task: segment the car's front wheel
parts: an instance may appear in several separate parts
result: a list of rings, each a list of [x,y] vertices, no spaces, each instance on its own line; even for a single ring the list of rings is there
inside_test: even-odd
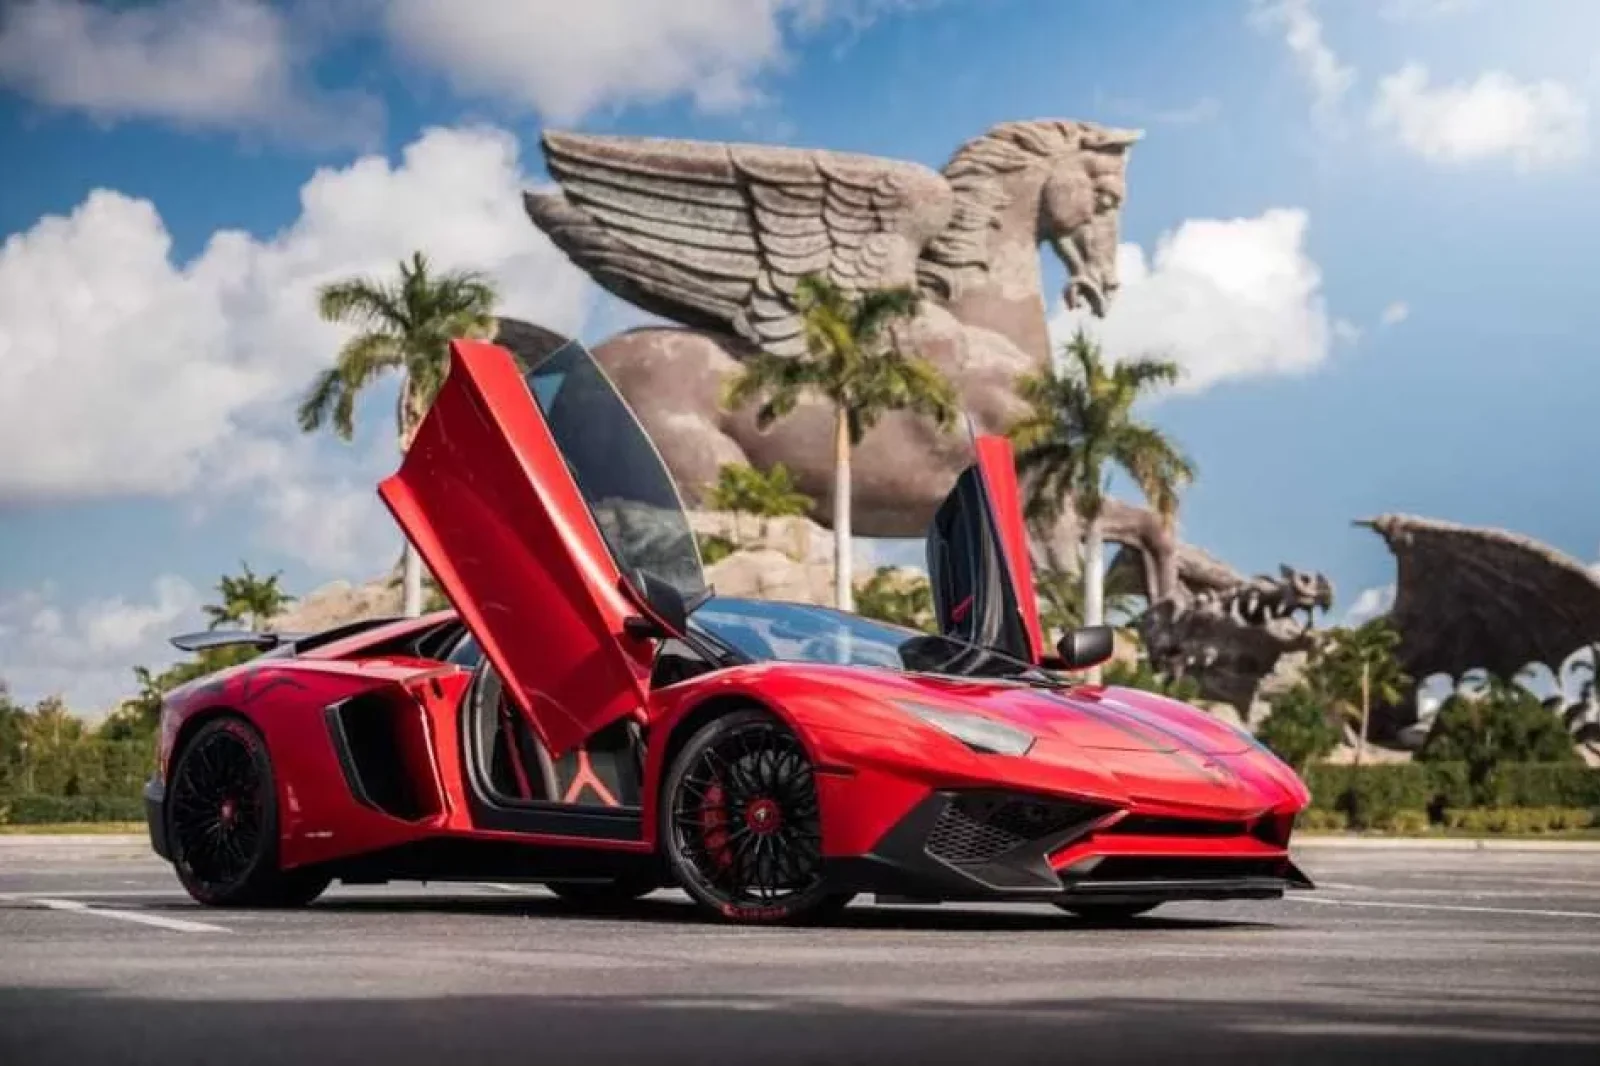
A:
[[[187,742],[174,760],[167,787],[167,831],[174,867],[183,886],[194,899],[209,906],[299,907],[313,901],[329,885],[330,877],[313,869],[281,870],[278,865],[278,818],[275,779],[265,741],[254,727],[242,719],[230,716],[207,722]]]
[[[753,709],[731,713],[700,728],[679,751],[667,775],[660,807],[660,837],[673,870],[682,886],[702,907],[729,921],[772,924],[814,921],[835,913],[848,903],[851,896],[830,890],[823,873],[820,807],[810,758],[797,737],[769,714]]]

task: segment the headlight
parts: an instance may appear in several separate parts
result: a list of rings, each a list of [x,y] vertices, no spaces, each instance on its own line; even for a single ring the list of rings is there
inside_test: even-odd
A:
[[[979,715],[937,708],[914,702],[896,701],[897,706],[925,722],[934,726],[978,752],[1019,756],[1024,755],[1032,748],[1035,738],[1027,732]]]

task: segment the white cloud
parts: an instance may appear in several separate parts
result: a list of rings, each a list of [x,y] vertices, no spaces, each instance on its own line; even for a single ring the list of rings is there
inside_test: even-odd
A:
[[[0,500],[176,494],[229,481],[300,477],[306,465],[290,463],[272,443],[295,436],[291,409],[315,371],[328,363],[344,333],[316,318],[313,293],[321,282],[348,274],[387,273],[414,248],[426,249],[439,266],[485,268],[501,283],[503,311],[567,331],[578,328],[590,300],[588,283],[523,215],[517,143],[502,130],[430,130],[406,148],[398,166],[381,157],[365,157],[342,169],[321,169],[301,188],[301,215],[287,229],[264,241],[237,231],[217,232],[194,261],[174,263],[168,234],[154,205],[107,189],[94,192],[67,217],[47,217],[0,247],[0,455]],[[303,507],[283,498],[281,515],[304,513]]]
[[[1341,61],[1324,39],[1322,23],[1313,10],[1310,0],[1256,0],[1252,17],[1258,27],[1279,29],[1303,79],[1312,90],[1318,115],[1325,119],[1331,118],[1355,82],[1355,70]]]
[[[375,485],[396,468],[400,458],[391,434],[382,431],[367,450],[343,449],[334,460],[327,452],[299,445],[283,449],[271,476],[266,478],[254,502],[261,516],[256,528],[256,542],[328,573],[365,578],[388,568],[399,556],[403,538],[375,493]]]
[[[761,101],[759,76],[785,67],[787,35],[812,31],[831,21],[841,21],[858,30],[884,11],[918,6],[918,0],[707,0],[649,3],[630,0],[479,0],[464,18],[459,0],[395,0],[384,15],[388,35],[402,51],[445,75],[457,90],[532,108],[550,123],[572,123],[592,112],[634,103],[655,103],[686,96],[706,111],[730,112]]]
[[[1588,150],[1588,103],[1557,81],[1520,82],[1504,72],[1492,71],[1480,75],[1476,81],[1434,86],[1424,65],[1413,63],[1381,80],[1370,116],[1374,128],[1391,133],[1410,151],[1431,162],[1455,165],[1476,163],[1496,159],[1509,159],[1516,170],[1526,172],[1558,166],[1582,157]]]
[[[1051,320],[1052,335],[1060,340],[1080,325],[1098,335],[1113,358],[1155,354],[1175,360],[1186,373],[1181,389],[1199,391],[1228,378],[1303,372],[1320,364],[1328,354],[1332,330],[1321,289],[1321,271],[1303,247],[1309,217],[1304,210],[1275,208],[1253,218],[1187,220],[1175,231],[1162,236],[1150,261],[1136,244],[1119,248],[1118,265],[1123,284],[1105,320],[1094,320],[1084,312],[1059,311]]]
[[[1337,318],[1332,324],[1332,332],[1335,338],[1341,342],[1352,345],[1358,344],[1364,332],[1359,326],[1345,318]]]
[[[133,692],[133,666],[164,667],[179,656],[166,642],[174,633],[200,624],[201,594],[188,582],[176,576],[164,576],[154,581],[150,598],[134,601],[118,598],[88,602],[69,609],[56,602],[55,591],[48,586],[22,592],[0,600],[0,672],[17,701],[30,703],[51,695],[61,695],[69,708],[90,718],[102,716]]]
[[[381,119],[381,107],[374,98],[350,92],[331,98],[315,92],[300,75],[299,46],[284,15],[264,0],[162,0],[144,5],[108,7],[82,0],[17,0],[0,17],[0,83],[48,105],[84,111],[98,119],[159,118],[194,127],[244,128],[331,143],[367,142]]]
[[[1394,301],[1384,308],[1380,316],[1380,321],[1383,326],[1390,326],[1397,325],[1403,322],[1409,317],[1410,311],[1409,305],[1403,301]]]
[[[1392,584],[1365,589],[1353,601],[1345,614],[1343,624],[1347,626],[1357,626],[1389,612],[1392,608],[1396,597],[1396,584]]]

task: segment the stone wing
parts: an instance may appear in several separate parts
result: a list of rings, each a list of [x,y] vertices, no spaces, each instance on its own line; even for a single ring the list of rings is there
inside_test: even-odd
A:
[[[579,266],[607,290],[649,312],[689,325],[733,333],[774,354],[795,355],[804,351],[803,329],[792,299],[800,277],[818,273],[849,290],[917,285],[916,266],[924,244],[943,230],[951,215],[952,193],[943,176],[917,164],[821,150],[661,139],[546,132],[542,137],[548,165],[560,191],[526,193],[525,206],[532,220]]]
[[[1419,681],[1440,672],[1457,678],[1473,669],[1484,668],[1509,679],[1527,663],[1543,663],[1555,670],[1571,652],[1600,639],[1600,576],[1582,563],[1527,537],[1497,529],[1477,528],[1407,515],[1385,515],[1359,522],[1382,536],[1397,559],[1397,592],[1390,616],[1402,639],[1399,653],[1403,666]]]

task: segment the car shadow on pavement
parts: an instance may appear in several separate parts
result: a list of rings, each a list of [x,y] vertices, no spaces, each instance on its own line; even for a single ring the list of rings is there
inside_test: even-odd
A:
[[[683,900],[648,897],[623,906],[583,906],[546,896],[518,895],[498,896],[369,896],[335,895],[323,898],[308,910],[344,914],[379,913],[466,914],[488,916],[681,924],[694,923],[728,926]],[[824,924],[829,928],[882,930],[1051,931],[1127,928],[1155,930],[1276,928],[1267,923],[1228,919],[1182,918],[1148,915],[1122,920],[1091,920],[1060,912],[1006,909],[1002,906],[984,909],[907,905],[875,905],[858,903]]]
[[[89,1063],[152,1064],[381,1063],[385,1065],[509,1062],[704,1066],[711,1063],[869,1063],[875,1066],[1143,1063],[1240,1064],[1291,1062],[1298,1066],[1399,1063],[1420,1066],[1529,1062],[1550,1066],[1595,1062],[1600,1054],[1600,1020],[1590,1013],[1451,1003],[1448,998],[1343,1001],[1307,988],[1309,1002],[1078,997],[996,1000],[977,982],[967,996],[953,980],[946,995],[932,1000],[896,996],[892,988],[833,1002],[818,995],[744,994],[537,996],[518,994],[417,997],[243,998],[112,993],[75,989],[0,989],[0,1061],[42,1066]]]

